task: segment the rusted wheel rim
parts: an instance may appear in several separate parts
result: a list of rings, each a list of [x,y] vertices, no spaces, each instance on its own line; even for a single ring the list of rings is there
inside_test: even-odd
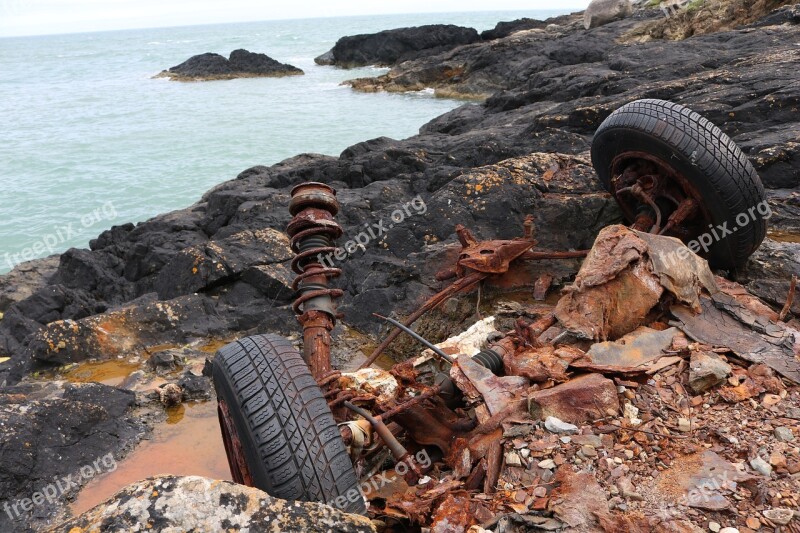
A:
[[[688,215],[673,227],[669,227],[664,234],[679,238],[685,242],[702,233],[713,220],[700,192],[685,176],[664,160],[647,152],[627,151],[616,156],[611,164],[612,188],[611,192],[628,220],[634,221],[643,203],[640,198],[626,192],[637,182],[650,192],[652,197],[658,203],[670,205],[672,209],[664,214],[660,230],[667,225],[668,216],[677,210],[682,203],[690,200],[694,200],[694,207],[688,211]]]
[[[244,452],[243,446],[231,415],[229,407],[223,398],[218,399],[218,414],[225,450],[233,480],[237,483],[252,487],[255,486]]]

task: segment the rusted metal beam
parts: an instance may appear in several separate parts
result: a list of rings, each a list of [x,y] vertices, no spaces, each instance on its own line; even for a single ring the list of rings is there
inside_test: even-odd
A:
[[[780,312],[778,317],[779,321],[784,321],[786,317],[791,309],[794,300],[796,289],[797,281],[798,279],[797,275],[793,275],[791,280],[786,303]]]

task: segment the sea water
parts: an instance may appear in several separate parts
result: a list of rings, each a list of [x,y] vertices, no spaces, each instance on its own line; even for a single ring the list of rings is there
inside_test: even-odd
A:
[[[432,23],[447,23],[473,27],[480,31],[493,27],[499,21],[524,17],[545,18],[561,12],[526,11],[401,15],[274,21],[0,39],[0,273],[7,272],[16,262],[89,245],[88,241],[113,225],[141,221],[158,214],[191,205],[207,190],[252,166],[273,164],[299,153],[337,154],[352,144],[380,136],[400,139],[416,134],[422,124],[464,102],[434,98],[429,90],[411,94],[362,94],[339,84],[347,79],[381,74],[387,70],[371,67],[348,70],[317,66],[312,59],[330,49],[340,36]],[[262,53],[305,70],[305,76],[182,83],[152,76],[204,51],[227,55],[238,47]]]

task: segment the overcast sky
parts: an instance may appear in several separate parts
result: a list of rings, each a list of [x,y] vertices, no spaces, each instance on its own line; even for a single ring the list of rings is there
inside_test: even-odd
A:
[[[584,9],[590,0],[563,0],[558,2],[539,0],[497,0],[490,2],[475,0],[291,0],[287,2],[274,3],[261,0],[0,0],[0,36],[63,33],[230,22],[319,17],[404,13],[503,10],[565,9]]]

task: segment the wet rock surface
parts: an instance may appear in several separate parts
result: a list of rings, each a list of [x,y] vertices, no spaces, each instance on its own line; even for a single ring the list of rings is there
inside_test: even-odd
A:
[[[303,71],[291,65],[278,62],[265,54],[252,52],[242,49],[232,51],[228,59],[216,53],[206,53],[194,56],[182,63],[161,72],[157,77],[165,77],[179,81],[203,81],[229,79],[245,77],[276,77],[296,75],[302,75]]]
[[[54,517],[64,516],[66,504],[91,477],[116,468],[116,461],[137,442],[145,430],[145,423],[133,414],[136,398],[133,392],[95,383],[71,384],[59,381],[47,383],[29,383],[0,389],[0,424],[3,436],[0,446],[0,526],[1,531],[35,531],[51,522]]]
[[[479,41],[480,37],[475,29],[442,24],[393,29],[371,34],[348,36],[340,38],[331,50],[316,58],[315,62],[322,65],[334,65],[347,68],[371,65],[390,65],[404,61],[430,55],[462,45]]]
[[[264,530],[288,532],[327,531],[333,533],[364,533],[376,531],[370,520],[360,516],[347,514],[322,504],[305,502],[289,502],[271,497],[262,491],[229,482],[196,477],[162,476],[145,480],[129,486],[99,506],[50,530],[54,533],[64,531],[87,531],[126,532],[141,529],[160,531],[220,531],[237,530],[260,531]]]

